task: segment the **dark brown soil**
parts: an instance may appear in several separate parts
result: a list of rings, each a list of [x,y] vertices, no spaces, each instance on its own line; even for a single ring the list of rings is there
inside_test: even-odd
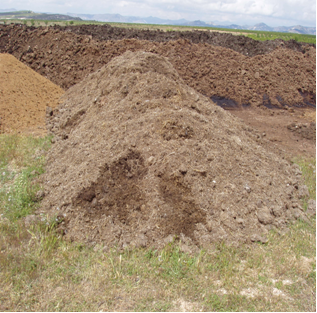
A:
[[[290,106],[304,107],[316,105],[316,71],[316,51],[314,47],[304,46],[305,53],[281,47],[268,54],[249,57],[236,52],[230,49],[203,43],[195,44],[188,40],[181,39],[176,41],[158,42],[130,39],[110,41],[94,41],[91,36],[76,35],[68,27],[65,32],[58,28],[28,28],[24,26],[13,25],[1,28],[0,51],[11,53],[23,62],[39,73],[65,89],[81,81],[84,77],[100,68],[114,57],[120,55],[126,51],[146,51],[166,56],[187,84],[206,96],[211,97],[214,102],[226,108],[235,108],[253,106],[265,106],[269,108],[286,108]],[[74,28],[74,32],[83,33],[85,29],[100,31],[97,35],[108,27],[99,28],[95,26],[85,28]],[[237,40],[249,40],[249,38],[233,36]],[[253,40],[253,45],[264,44]],[[271,42],[265,43],[270,46]]]
[[[165,42],[183,39],[188,40],[195,44],[202,43],[206,43],[212,45],[231,49],[235,51],[250,57],[261,54],[266,54],[279,47],[284,47],[299,52],[305,53],[308,46],[316,46],[313,44],[299,43],[294,40],[284,41],[280,39],[269,41],[257,41],[244,36],[238,36],[228,33],[201,31],[176,31],[166,32],[158,30],[142,30],[132,29],[113,27],[109,25],[80,25],[78,26],[70,26],[64,27],[56,26],[52,27],[60,31],[72,32],[79,35],[83,35],[92,36],[93,39],[101,41],[132,39],[144,40],[156,42]]]
[[[262,54],[266,54],[271,52],[278,47],[283,47],[298,52],[305,53],[308,47],[315,47],[315,44],[300,43],[293,40],[285,41],[280,39],[265,41],[257,41],[245,36],[239,36],[228,33],[203,31],[176,31],[166,32],[159,30],[144,30],[113,27],[109,25],[87,25],[67,26],[63,27],[58,25],[48,27],[56,32],[70,32],[82,36],[89,36],[93,39],[99,41],[105,41],[129,39],[145,40],[155,42],[164,42],[175,41],[180,39],[184,39],[196,44],[201,43],[206,43],[212,45],[231,49],[237,52],[250,57]],[[10,25],[0,25],[0,32],[7,36],[15,36],[17,31],[23,30],[32,32],[36,31],[43,32],[43,27],[36,28],[23,25],[12,24]]]
[[[45,196],[42,209],[53,215],[60,215],[60,228],[69,240],[87,241],[91,243],[102,242],[107,246],[162,246],[175,236],[190,246],[207,246],[216,241],[239,242],[251,242],[256,235],[262,238],[273,227],[281,228],[294,219],[306,217],[298,203],[301,175],[298,167],[292,166],[286,161],[263,147],[257,132],[185,84],[181,77],[166,58],[153,53],[137,52],[127,52],[121,56],[113,59],[105,66],[68,90],[63,98],[63,104],[57,109],[47,112],[48,128],[55,134],[56,142],[49,154],[46,174],[43,178]]]

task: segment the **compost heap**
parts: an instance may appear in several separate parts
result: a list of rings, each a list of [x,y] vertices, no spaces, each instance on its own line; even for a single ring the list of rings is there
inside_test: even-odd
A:
[[[61,87],[67,89],[79,82],[87,75],[96,71],[109,62],[112,58],[120,55],[129,50],[134,51],[148,51],[167,57],[186,83],[197,91],[209,97],[219,105],[230,109],[243,106],[277,108],[316,106],[316,49],[313,45],[281,40],[260,42],[244,36],[234,36],[230,34],[221,34],[202,32],[188,32],[185,37],[192,41],[182,39],[172,40],[183,37],[185,32],[180,32],[177,36],[171,32],[150,32],[139,30],[130,30],[127,34],[125,29],[119,29],[106,26],[73,26],[65,28],[55,27],[44,28],[13,25],[0,26],[0,51],[10,53],[39,73]],[[109,39],[128,38],[131,36],[148,40],[127,39],[121,40],[104,40]],[[91,36],[77,34],[86,34]]]
[[[61,88],[57,86],[19,61],[11,55],[7,54],[0,54],[0,128],[1,132],[8,132],[12,131],[23,132],[31,132],[37,134],[45,132],[45,118],[46,106],[55,107],[59,104],[58,100],[64,92]]]
[[[267,151],[257,144],[254,132],[241,121],[186,85],[166,58],[150,53],[129,51],[112,60],[105,66],[68,90],[62,99],[63,103],[57,110],[48,110],[48,127],[55,135],[55,143],[49,154],[46,173],[43,178],[44,188],[43,211],[56,216],[67,239],[120,247],[135,246],[160,246],[178,237],[186,247],[207,246],[216,241],[238,242],[263,241],[268,230],[273,227],[282,227],[294,218],[305,217],[297,200],[302,187],[299,183],[301,174],[298,167],[289,165],[286,161]]]

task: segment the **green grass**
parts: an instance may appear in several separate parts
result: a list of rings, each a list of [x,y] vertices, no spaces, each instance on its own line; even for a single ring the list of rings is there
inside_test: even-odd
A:
[[[37,26],[50,26],[54,25],[67,26],[68,24],[75,25],[88,25],[86,24],[101,25],[108,24],[114,27],[157,30],[157,29],[168,32],[175,31],[190,31],[195,30],[212,31],[227,32],[239,35],[243,35],[251,38],[255,40],[263,41],[268,40],[282,39],[287,41],[292,39],[296,41],[301,42],[316,44],[316,35],[311,35],[292,33],[276,32],[260,31],[246,30],[232,29],[209,27],[184,26],[166,25],[148,24],[126,23],[105,22],[89,21],[81,21],[75,20],[71,21],[49,20],[51,21],[41,20],[36,20],[37,25],[31,18],[23,20],[23,23],[27,25]],[[2,20],[3,22],[7,23],[21,23],[21,19],[14,18],[6,20]],[[1,23],[1,15],[0,17],[0,21]]]
[[[31,212],[38,204],[32,195],[33,180],[38,174],[32,171],[42,172],[45,161],[43,154],[50,146],[50,138],[39,139],[6,135],[0,135],[0,159],[1,169],[6,173],[1,181],[1,188],[18,199],[16,207],[11,205],[7,195],[1,198],[0,215],[0,308],[4,311],[168,311],[174,310],[207,311],[315,311],[316,275],[315,269],[316,239],[315,219],[309,224],[301,220],[289,226],[287,232],[270,231],[267,244],[240,245],[238,248],[221,243],[217,244],[210,250],[201,250],[193,254],[183,253],[177,241],[167,245],[162,249],[136,249],[120,251],[114,248],[106,251],[101,244],[92,247],[79,243],[65,241],[56,230],[54,219],[44,219],[26,229],[23,216]],[[296,160],[302,169],[304,177],[313,197],[315,176],[313,160]],[[31,211],[26,211],[25,207],[31,207]],[[302,262],[309,260],[308,266]]]
[[[304,179],[305,183],[307,186],[310,194],[310,198],[315,199],[316,199],[316,178],[315,180],[316,174],[316,159],[307,159],[309,160],[302,159],[298,159],[298,158],[294,160],[294,163],[298,164],[303,174]]]
[[[36,208],[36,193],[41,186],[31,181],[44,172],[44,163],[45,159],[42,153],[50,147],[50,137],[43,138],[23,137],[16,135],[0,135],[0,195],[1,213],[11,220],[16,220],[29,214]]]

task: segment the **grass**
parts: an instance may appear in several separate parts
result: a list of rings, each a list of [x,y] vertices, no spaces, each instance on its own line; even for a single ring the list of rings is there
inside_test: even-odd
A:
[[[238,248],[220,243],[208,251],[202,250],[192,255],[181,252],[178,242],[170,243],[160,250],[148,248],[120,251],[116,249],[104,250],[102,244],[91,247],[78,243],[66,242],[56,231],[54,219],[49,220],[42,215],[42,220],[26,229],[21,217],[32,212],[38,204],[33,196],[33,180],[42,172],[45,160],[43,154],[50,147],[50,138],[39,139],[6,135],[0,135],[0,159],[1,169],[6,175],[1,176],[0,237],[0,310],[5,311],[166,311],[176,310],[205,311],[315,311],[316,274],[315,270],[316,236],[315,220],[310,224],[300,221],[290,225],[286,232],[271,231],[267,244],[242,245]],[[300,165],[311,193],[312,198],[315,194],[315,176],[313,160],[295,160]],[[9,195],[18,199],[16,208],[9,203]],[[23,187],[19,184],[20,179],[24,182]]]
[[[45,159],[42,152],[50,147],[50,138],[45,138],[21,137],[17,135],[0,135],[0,195],[1,213],[11,220],[16,220],[29,214],[33,211],[36,206],[36,192],[39,191],[39,185],[32,182],[34,178],[45,172],[43,168]]]
[[[177,31],[191,31],[195,30],[208,31],[213,31],[230,33],[238,35],[243,35],[253,39],[261,41],[270,40],[281,39],[287,41],[292,39],[296,41],[301,42],[316,44],[316,36],[312,35],[292,33],[279,32],[257,31],[250,30],[228,29],[224,28],[204,27],[184,26],[166,25],[148,24],[126,23],[103,22],[91,21],[71,21],[49,20],[51,21],[44,20],[40,20],[28,19],[24,19],[23,24],[31,26],[49,26],[58,25],[62,26],[75,25],[82,25],[91,24],[98,25],[109,24],[115,27],[128,28],[156,30],[158,29],[162,31],[168,32]],[[21,23],[21,19],[13,18],[11,19],[2,20],[2,22],[7,24],[12,23]],[[1,23],[1,16],[0,21]]]

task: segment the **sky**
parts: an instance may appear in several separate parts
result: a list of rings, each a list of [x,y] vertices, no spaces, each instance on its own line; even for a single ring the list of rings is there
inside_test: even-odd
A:
[[[67,12],[81,14],[119,14],[127,16],[134,16],[145,17],[152,16],[161,18],[174,20],[183,18],[190,21],[199,20],[209,23],[224,23],[244,25],[253,25],[262,22],[270,26],[289,26],[298,25],[316,27],[316,0],[206,0],[118,0],[116,1],[110,0],[9,0],[1,0],[0,9],[5,9],[14,8],[18,10],[31,10],[37,12],[46,12],[66,14]]]

